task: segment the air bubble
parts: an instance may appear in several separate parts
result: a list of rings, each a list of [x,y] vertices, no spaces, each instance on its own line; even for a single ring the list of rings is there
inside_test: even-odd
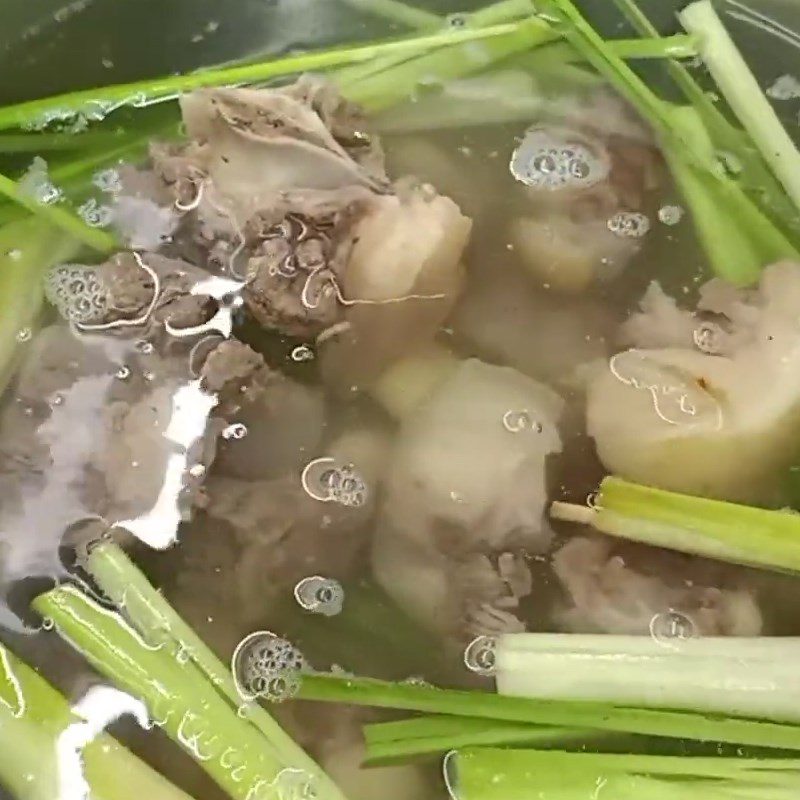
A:
[[[526,431],[532,431],[540,434],[543,430],[543,426],[526,410],[517,411],[509,410],[503,416],[502,423],[505,429],[512,433],[518,433]]]
[[[233,654],[231,667],[237,690],[242,698],[249,701],[259,697],[279,702],[293,696],[299,687],[300,673],[307,668],[307,664],[301,652],[287,640],[283,639],[268,631],[258,631],[250,634],[241,641]]]
[[[646,235],[650,228],[650,221],[647,216],[639,212],[620,211],[613,215],[607,222],[607,226],[610,231],[618,236],[625,238],[640,238]]]
[[[665,205],[660,208],[658,212],[658,218],[661,223],[670,226],[678,224],[684,215],[684,210],[681,206],[675,205]]]
[[[107,312],[107,291],[97,268],[73,264],[64,264],[48,271],[44,281],[44,292],[47,299],[59,312],[67,320],[82,324],[93,324],[103,320]]]
[[[98,172],[93,177],[92,182],[101,192],[114,195],[119,194],[122,190],[122,183],[120,174],[115,168],[109,168]]]
[[[235,423],[225,428],[222,433],[222,437],[227,440],[241,440],[247,435],[248,431],[247,427],[241,423]]]
[[[447,27],[459,29],[467,26],[469,19],[468,14],[458,13],[448,14],[446,21]]]
[[[335,460],[329,457],[322,457],[309,462],[304,469],[301,478],[302,487],[310,497],[321,502],[335,502],[348,507],[360,507],[366,503],[368,495],[368,488],[364,480],[356,470],[353,464],[346,464],[340,467],[336,465]]]
[[[463,658],[465,666],[471,671],[482,676],[490,676],[495,673],[496,663],[496,639],[490,636],[482,635],[474,639],[466,648],[464,652]]]
[[[540,189],[587,188],[603,180],[610,174],[611,165],[610,158],[606,150],[600,146],[592,146],[580,135],[570,130],[553,128],[548,129],[531,128],[526,133],[521,143],[514,152],[509,166],[513,176],[523,184]]]
[[[299,605],[305,610],[326,616],[335,616],[342,611],[344,600],[344,591],[340,583],[334,579],[317,576],[309,576],[298,582],[294,589],[294,596]]]
[[[85,223],[90,227],[99,228],[107,227],[113,221],[114,215],[113,209],[109,206],[105,205],[100,205],[95,199],[91,198],[78,207],[78,213]]]
[[[154,372],[150,371],[145,371],[141,374],[145,381],[150,382],[154,381],[156,376]]]
[[[721,340],[724,335],[722,328],[713,322],[708,321],[700,324],[693,332],[693,341],[697,349],[702,352],[709,355],[718,355],[721,351]]]
[[[45,617],[42,621],[41,626],[42,630],[47,631],[52,631],[55,627],[55,623],[53,619],[49,617]]]
[[[195,464],[190,467],[188,471],[191,476],[195,478],[201,478],[205,476],[207,470],[205,465],[201,464]]]
[[[319,792],[315,776],[303,770],[287,767],[280,771],[273,782],[273,786],[276,791],[276,797],[280,800],[317,800]]]
[[[19,261],[22,256],[22,252],[19,248],[15,248],[7,251],[7,256],[13,261]]]
[[[131,375],[131,369],[126,365],[122,365],[116,370],[115,377],[121,380],[127,380]]]
[[[306,362],[314,360],[315,354],[313,350],[307,345],[301,345],[294,348],[291,353],[292,360],[298,362]]]
[[[154,347],[153,343],[146,340],[138,340],[134,346],[137,352],[144,355],[151,355],[154,351]]]
[[[15,338],[18,343],[24,343],[30,341],[33,335],[31,328],[26,327],[17,331]]]
[[[692,638],[696,638],[697,634],[695,623],[685,614],[671,610],[667,612],[655,615],[650,622],[650,633],[655,641],[666,646],[673,646],[678,643]]]

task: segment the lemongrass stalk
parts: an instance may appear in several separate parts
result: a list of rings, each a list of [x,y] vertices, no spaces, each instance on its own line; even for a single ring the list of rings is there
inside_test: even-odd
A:
[[[73,257],[81,249],[76,241],[36,218],[9,223],[0,229],[0,392],[2,392],[13,370],[18,347],[32,337],[35,324],[42,307],[42,278],[46,270],[63,260]]]
[[[703,137],[697,125],[686,125],[686,117],[700,113],[690,107],[682,109],[660,99],[630,67],[609,48],[607,42],[594,30],[571,0],[547,0],[547,6],[562,22],[560,29],[564,35],[585,57],[639,112],[654,129],[669,163],[679,182],[696,224],[701,225],[703,213],[716,204],[724,210],[724,214],[716,214],[715,230],[700,239],[715,270],[721,270],[733,248],[727,247],[717,252],[713,249],[716,243],[724,242],[723,222],[728,216],[727,225],[732,242],[744,232],[748,240],[749,261],[741,256],[722,276],[741,284],[749,283],[767,263],[781,257],[796,258],[800,255],[796,245],[758,208],[739,185],[725,174],[702,123]]]
[[[102,542],[92,548],[87,560],[86,567],[102,591],[125,615],[146,640],[155,645],[166,642],[175,644],[182,656],[191,660],[219,691],[236,707],[243,704],[229,669],[178,614],[151,584],[146,577],[118,546],[109,542]],[[281,758],[310,772],[318,771],[317,765],[260,705],[252,704],[242,708],[248,720],[261,732]]]
[[[102,230],[88,226],[76,215],[70,211],[57,205],[46,205],[39,202],[21,189],[17,183],[5,176],[0,174],[0,195],[4,195],[16,203],[27,209],[36,216],[60,229],[77,241],[100,253],[107,253],[117,248],[118,244],[114,236]]]
[[[497,690],[503,695],[558,700],[580,700],[635,707],[673,709],[794,723],[800,722],[800,685],[796,682],[794,666],[800,656],[800,639],[773,640],[773,645],[759,650],[760,639],[712,638],[682,640],[660,636],[656,630],[654,637],[537,634],[505,635],[498,638],[495,653]]]
[[[674,59],[667,62],[666,66],[670,75],[702,120],[718,151],[733,154],[739,165],[737,180],[754,200],[771,214],[776,216],[788,231],[798,232],[800,225],[796,208],[749,139],[747,133],[732,123],[715,104],[711,97],[695,79],[686,67]],[[615,4],[639,33],[651,41],[663,40],[658,31],[633,0],[614,0]]]
[[[699,37],[700,56],[729,106],[751,137],[761,154],[796,206],[800,210],[800,153],[763,92],[756,78],[741,55],[709,0],[696,0],[681,11],[678,17],[685,30]]]
[[[389,722],[366,725],[363,729],[366,747],[366,766],[381,766],[437,754],[443,754],[452,749],[477,746],[521,745],[525,744],[540,747],[566,747],[570,745],[583,745],[598,740],[597,731],[562,728],[551,728],[521,723],[497,722],[479,718],[434,715]]]
[[[40,133],[6,134],[0,135],[0,153],[12,154],[19,153],[40,153],[49,151],[68,150],[75,150],[117,143],[124,138],[124,134],[105,132],[89,132],[87,133],[56,133],[52,134]]]
[[[333,79],[345,95],[364,103],[364,92],[360,84],[370,78],[391,88],[391,77],[396,74],[403,76],[409,72],[413,75],[416,67],[421,81],[441,81],[445,76],[456,77],[474,71],[469,60],[458,57],[465,51],[463,47],[457,50],[443,51],[435,61],[427,59],[421,63],[416,56],[391,55],[373,60],[368,63],[345,67],[332,73]],[[529,8],[529,0],[502,0],[471,14],[459,15],[465,28],[479,29],[519,19],[524,8]],[[438,71],[452,59],[457,63],[469,66],[463,73],[459,70],[441,71],[441,78]],[[402,99],[411,95],[417,87],[417,81],[406,83],[405,93],[395,91],[393,97]],[[499,47],[497,57],[480,68],[491,66],[492,61],[504,58],[504,50]],[[441,27],[447,25],[446,18],[439,18]]]
[[[5,784],[19,800],[50,800],[58,795],[59,771],[70,765],[59,762],[58,740],[69,726],[80,722],[63,696],[33,670],[0,644],[0,784]],[[92,800],[137,800],[144,797],[152,797],[161,800],[191,800],[188,796],[106,734],[101,734],[83,747],[80,753],[83,774],[90,787]]]
[[[510,24],[512,29],[505,35],[466,45],[447,46],[430,52],[381,72],[351,81],[345,76],[340,83],[342,92],[373,113],[385,109],[414,94],[427,84],[437,84],[476,73],[499,61],[555,39],[557,35],[548,24],[537,18],[529,18],[517,23]]]
[[[372,125],[379,132],[398,132],[452,128],[521,121],[529,122],[537,116],[550,98],[551,92],[543,92],[544,81],[538,81],[548,69],[568,81],[582,83],[586,81],[587,72],[573,68],[571,62],[580,61],[581,56],[565,41],[540,46],[525,56],[525,61],[514,68],[502,69],[446,83],[411,100],[391,107],[372,117]],[[608,45],[624,58],[674,58],[677,49],[686,55],[694,52],[691,38],[680,36],[676,40],[612,40]],[[548,51],[543,59],[536,59],[540,50]],[[591,72],[590,81],[596,83],[599,79]],[[491,117],[487,119],[487,108],[491,108]]]
[[[608,535],[723,561],[785,572],[800,572],[800,515],[792,511],[762,509],[728,502],[686,495],[632,483],[616,477],[607,477],[601,484],[596,506],[592,508],[555,502],[551,508],[552,517],[586,524]]]
[[[238,714],[237,710],[206,678],[193,661],[182,658],[177,650],[163,642],[158,645],[149,644],[116,614],[105,609],[73,587],[62,586],[36,598],[32,606],[43,616],[52,620],[58,633],[88,659],[94,668],[146,705],[155,723],[196,760],[198,764],[234,800],[251,800],[271,790],[277,794],[288,790],[284,783],[299,781],[320,800],[344,800],[341,792],[320,769],[306,770],[308,760],[304,753],[299,761],[285,759],[285,748],[276,746],[253,725]]]
[[[190,73],[84,90],[42,99],[38,99],[0,108],[0,130],[40,123],[51,116],[66,117],[71,114],[84,115],[91,119],[105,116],[116,108],[127,105],[140,106],[162,100],[169,100],[184,92],[207,87],[260,83],[279,77],[311,71],[323,70],[342,65],[369,61],[386,55],[423,53],[431,49],[460,43],[485,41],[514,34],[518,27],[518,23],[506,23],[483,28],[450,29],[426,35],[362,45],[324,50],[288,56],[259,63],[218,69],[208,69]]]
[[[800,792],[800,764],[799,760],[578,753],[561,753],[549,751],[472,748],[455,753],[445,762],[446,774],[451,794],[459,800],[527,800],[532,797],[554,800],[601,800],[606,796],[615,800],[697,800],[790,800]]]
[[[456,690],[405,684],[396,684],[370,679],[308,674],[303,677],[298,694],[299,699],[333,702],[464,717],[473,717],[546,726],[619,732],[661,737],[757,746],[775,749],[800,750],[800,726],[687,712],[621,707],[608,704],[579,701],[541,700],[500,695],[485,692]]]

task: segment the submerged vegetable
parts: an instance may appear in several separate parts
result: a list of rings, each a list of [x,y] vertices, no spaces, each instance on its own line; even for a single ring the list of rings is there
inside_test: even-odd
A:
[[[757,290],[738,292],[721,282],[713,281],[702,288],[697,312],[679,310],[665,299],[656,301],[658,289],[651,290],[640,315],[634,315],[627,328],[635,346],[612,357],[606,365],[598,366],[588,384],[587,425],[606,468],[624,478],[668,489],[728,500],[780,503],[780,477],[797,456],[796,438],[800,427],[800,393],[796,310],[800,297],[800,264],[784,262],[766,268]]]

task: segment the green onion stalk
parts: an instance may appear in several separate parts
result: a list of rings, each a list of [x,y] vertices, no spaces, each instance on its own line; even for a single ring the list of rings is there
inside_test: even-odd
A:
[[[72,586],[61,586],[36,598],[32,606],[44,617],[52,620],[58,633],[87,659],[91,665],[120,688],[145,704],[154,722],[182,747],[233,800],[243,800],[295,791],[313,792],[321,800],[344,800],[341,792],[319,768],[294,744],[290,754],[285,740],[266,735],[230,702],[198,667],[196,661],[182,655],[177,645],[168,641],[152,644],[116,613],[108,610]]]
[[[800,688],[795,678],[795,665],[800,657],[800,637],[696,637],[675,635],[666,624],[661,631],[658,617],[654,620],[652,636],[526,633],[500,635],[495,644],[495,678],[498,692],[504,695],[550,700],[584,701],[639,708],[658,708],[800,724]]]
[[[747,565],[775,571],[800,573],[800,514],[790,510],[769,510],[717,500],[687,495],[633,483],[610,475],[602,481],[596,500],[591,507],[555,501],[551,506],[551,516],[556,519],[588,525],[607,535],[731,563]]]
[[[6,648],[0,644],[0,782],[20,800],[49,800],[60,795],[60,787],[77,764],[90,790],[92,800],[139,800],[145,796],[162,800],[191,800],[188,796],[128,751],[105,733],[92,739],[78,751],[64,752],[65,733],[70,727],[83,724],[60,693]],[[73,756],[68,763],[64,757]]]
[[[546,751],[479,748],[459,751],[446,761],[445,774],[452,796],[462,800],[527,800],[534,797],[543,800],[601,800],[606,797],[616,800],[779,800],[793,800],[800,791],[800,761],[780,759],[657,756],[621,754],[557,753]]]
[[[771,202],[769,198],[748,194],[747,187],[726,172],[718,154],[733,143],[733,137],[717,138],[722,125],[706,123],[709,118],[718,119],[718,115],[708,113],[708,100],[700,101],[694,93],[690,106],[668,103],[656,95],[592,27],[571,0],[547,0],[546,8],[558,21],[558,30],[617,91],[633,105],[654,130],[671,171],[687,204],[712,268],[718,275],[735,284],[746,285],[755,282],[765,265],[779,259],[800,257],[796,237],[782,225],[773,220],[772,215],[779,206],[786,209],[787,197],[783,196],[780,203]],[[747,136],[739,137],[740,146],[728,154],[738,162],[752,164],[755,147]],[[636,8],[631,1],[617,0],[635,16],[631,10]],[[690,79],[679,84],[687,91],[692,84]],[[646,27],[639,16],[639,29]],[[769,173],[768,168],[762,167],[761,173]]]
[[[479,718],[491,721],[522,723],[559,729],[588,730],[721,743],[786,750],[800,750],[800,725],[742,718],[726,715],[710,715],[704,711],[678,711],[633,707],[604,702],[567,699],[539,699],[473,691],[444,689],[426,686],[392,683],[366,678],[353,678],[313,673],[303,676],[297,696],[301,699],[378,707],[463,718]],[[413,733],[406,730],[404,738],[412,738]]]

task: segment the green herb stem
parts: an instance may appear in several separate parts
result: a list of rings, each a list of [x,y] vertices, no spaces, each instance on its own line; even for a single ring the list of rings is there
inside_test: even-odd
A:
[[[459,751],[445,764],[451,792],[461,800],[525,800],[534,796],[551,800],[587,800],[605,795],[616,800],[694,800],[701,797],[705,800],[789,800],[800,792],[800,764],[798,760],[576,753],[479,748]]]
[[[298,780],[314,789],[319,800],[343,800],[341,794],[319,769],[307,773],[304,759],[301,765],[283,760],[283,754],[249,721],[239,716],[236,709],[206,678],[192,660],[182,658],[179,650],[165,642],[155,645],[146,642],[116,614],[105,609],[73,587],[62,586],[36,598],[32,606],[44,617],[52,619],[59,634],[87,658],[94,668],[145,704],[155,722],[201,766],[233,800],[250,800],[271,789],[277,793],[288,790],[283,783]]]
[[[62,695],[33,670],[0,644],[0,750],[3,754],[0,764],[0,781],[20,800],[48,800],[61,795],[58,786],[59,771],[71,765],[64,764],[57,749],[58,739],[69,726],[80,722]],[[188,796],[161,776],[106,734],[100,734],[80,750],[83,774],[91,789],[93,800],[138,800],[151,797],[161,800],[191,800]]]
[[[231,672],[150,583],[146,577],[117,545],[103,542],[91,549],[86,567],[103,592],[125,615],[151,644],[174,643],[182,655],[192,661],[217,689],[235,706],[243,704],[232,677]],[[248,720],[259,730],[283,759],[310,772],[319,772],[316,763],[303,751],[268,713],[257,703],[242,708]]]
[[[386,683],[378,680],[310,674],[303,677],[299,693],[300,699],[344,703],[462,717],[475,717],[508,722],[519,722],[559,728],[589,729],[672,738],[728,743],[800,751],[800,726],[695,713],[623,707],[602,703],[555,700],[539,700],[472,691],[442,689],[415,685]]]
[[[370,724],[364,727],[367,766],[377,766],[406,761],[410,759],[443,754],[453,749],[475,746],[530,745],[541,747],[565,747],[571,744],[581,745],[598,739],[597,731],[583,731],[564,728],[551,728],[520,723],[499,722],[476,718],[433,715],[391,722]]]
[[[717,14],[709,0],[697,0],[684,8],[678,16],[684,28],[698,37],[701,57],[729,106],[749,134],[763,157],[796,206],[800,210],[800,153],[775,112]]]
[[[278,77],[368,61],[388,55],[424,53],[435,48],[469,42],[489,41],[496,37],[514,36],[521,23],[505,23],[484,28],[451,29],[440,32],[379,43],[332,49],[288,56],[255,64],[203,70],[185,74],[79,91],[63,95],[25,102],[0,109],[0,130],[42,123],[53,115],[59,118],[82,114],[91,119],[104,117],[116,108],[125,105],[141,106],[173,98],[184,92],[206,87],[239,85],[263,82]]]
[[[36,216],[60,229],[77,241],[100,253],[109,253],[118,247],[118,243],[115,237],[108,233],[99,229],[88,226],[72,212],[57,205],[48,205],[40,203],[34,198],[25,193],[17,183],[6,176],[0,174],[0,193],[31,212]]]
[[[787,572],[800,572],[800,515],[792,511],[770,510],[677,493],[632,483],[616,477],[607,477],[601,484],[596,506],[592,508],[555,502],[550,510],[553,517],[587,524],[608,535],[728,562]]]

